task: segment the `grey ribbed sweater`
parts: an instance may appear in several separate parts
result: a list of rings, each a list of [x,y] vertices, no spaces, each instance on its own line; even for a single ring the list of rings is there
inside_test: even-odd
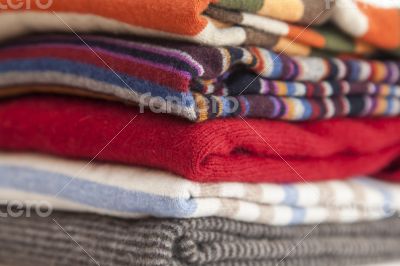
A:
[[[317,266],[324,265],[354,265],[400,258],[400,219],[394,218],[381,221],[348,225],[331,225],[276,227],[238,222],[219,218],[210,218],[183,220],[125,220],[93,215],[58,212],[47,218],[33,217],[29,218],[0,218],[0,262],[12,266],[51,265],[55,266],[88,265],[116,266],[139,265],[236,265],[253,266],[297,265]]]

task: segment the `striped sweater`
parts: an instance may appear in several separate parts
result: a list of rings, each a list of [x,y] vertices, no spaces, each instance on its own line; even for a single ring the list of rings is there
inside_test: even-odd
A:
[[[321,225],[278,227],[236,222],[228,219],[213,218],[178,220],[145,220],[133,221],[86,214],[56,212],[49,217],[43,218],[38,216],[11,218],[13,217],[0,218],[0,263],[23,266],[40,265],[68,266],[107,265],[124,266],[129,265],[152,266],[156,265],[165,266],[207,265],[218,266],[274,266],[278,264],[286,266],[335,266],[339,265],[351,266],[377,262],[386,262],[399,258],[400,244],[400,226],[398,217],[372,223],[362,223],[351,225]],[[2,214],[5,208],[1,208]]]
[[[150,109],[181,116],[193,121],[202,121],[215,118],[232,117],[255,117],[294,121],[312,120],[348,116],[354,117],[371,116],[392,116],[400,114],[400,61],[379,61],[327,59],[318,57],[290,57],[257,47],[240,48],[236,47],[212,47],[161,41],[150,42],[142,39],[126,40],[97,36],[86,36],[82,39],[68,35],[28,37],[15,42],[3,44],[0,49],[0,95],[14,94],[10,87],[29,85],[53,85],[53,87],[43,87],[42,91],[54,92],[54,86],[70,87],[70,94],[76,94],[76,88],[93,93],[115,97],[121,101],[137,103]],[[25,93],[34,92],[33,88],[25,87]]]
[[[397,8],[383,9],[365,3],[354,4],[352,0],[334,0],[330,1],[310,0],[288,0],[284,1],[268,0],[165,0],[116,0],[110,1],[106,4],[101,0],[92,0],[83,2],[79,0],[36,1],[28,7],[26,3],[10,6],[8,0],[1,0],[0,4],[3,11],[0,17],[0,40],[31,32],[52,32],[56,31],[67,32],[99,32],[133,34],[138,34],[185,40],[214,45],[230,45],[257,44],[261,42],[269,48],[274,48],[281,51],[286,50],[296,53],[309,53],[309,48],[303,44],[311,42],[321,47],[333,40],[319,34],[304,34],[302,38],[298,38],[307,29],[287,24],[287,22],[299,23],[304,25],[319,24],[331,20],[341,29],[352,36],[382,48],[393,49],[400,47],[400,13]],[[241,12],[242,19],[234,25],[224,23],[227,19],[226,15],[213,20],[203,12],[212,4]],[[298,39],[304,43],[298,45],[290,42]],[[261,25],[254,30],[247,26]]]
[[[42,202],[57,210],[68,210],[76,212],[91,212],[121,217],[154,217],[187,218],[218,216],[240,221],[253,222],[278,226],[301,224],[326,223],[353,223],[358,221],[375,220],[385,218],[400,210],[400,186],[363,177],[358,177],[343,181],[335,180],[322,182],[285,184],[261,183],[256,184],[240,183],[202,183],[189,181],[169,173],[149,169],[94,162],[89,166],[83,161],[76,161],[31,154],[14,154],[0,153],[0,202],[22,202],[27,206],[31,206],[36,202]]]

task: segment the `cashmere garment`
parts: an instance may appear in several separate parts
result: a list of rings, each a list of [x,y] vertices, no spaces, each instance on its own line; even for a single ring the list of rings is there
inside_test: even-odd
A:
[[[400,7],[393,5],[385,8],[358,0],[357,1],[351,0],[314,1],[290,0],[281,1],[269,0],[222,0],[216,4],[228,8],[250,12],[277,18],[283,20],[302,23],[308,26],[311,24],[323,22],[329,19],[340,29],[354,37],[384,49],[395,49],[400,47]],[[265,23],[262,19],[250,14],[244,14],[245,21],[254,25],[258,22]]]
[[[281,33],[287,31],[286,23],[281,24],[279,20],[284,20],[303,23],[308,26],[312,24],[319,24],[330,19],[336,23],[343,31],[382,48],[395,49],[400,46],[400,13],[398,8],[380,8],[362,3],[358,5],[351,0],[331,0],[327,1],[313,0],[253,0],[249,1],[215,0],[186,1],[178,0],[153,0],[149,1],[129,0],[112,0],[105,6],[101,0],[89,0],[84,2],[77,0],[61,0],[29,3],[15,3],[10,6],[10,0],[0,0],[0,8],[4,11],[0,15],[0,39],[6,39],[31,32],[98,32],[128,34],[137,34],[192,41],[212,45],[229,45],[258,44],[262,42],[270,48],[271,42],[275,43],[274,48],[280,51],[289,51],[295,53],[309,53],[309,47],[295,43],[291,43],[277,35],[255,31],[247,26],[264,24],[261,29],[271,29],[275,32]],[[230,25],[207,17],[203,13],[212,2],[226,8],[253,13],[258,13],[258,15],[244,13],[246,18],[244,25]],[[273,26],[268,26],[269,21],[263,15],[275,18]],[[304,33],[302,29],[292,40],[296,40]]]
[[[133,102],[127,101],[123,98],[105,94],[93,92],[76,88],[65,87],[51,86],[38,86],[20,87],[8,87],[0,89],[0,97],[4,98],[9,97],[21,96],[27,94],[44,94],[67,95],[98,99],[121,102],[127,105],[133,105]],[[382,101],[380,101],[376,104],[372,104],[375,108],[382,105]],[[203,120],[210,116],[208,114],[202,118]],[[152,109],[159,113],[159,109]],[[263,117],[264,115],[262,112],[259,116]],[[182,114],[178,112],[178,116]],[[210,99],[216,99],[214,97]],[[165,112],[169,112],[166,109]],[[292,113],[291,115],[297,115]]]
[[[274,50],[278,52],[294,55],[307,55],[317,52],[302,43],[296,42],[297,38],[291,40],[287,38],[257,30],[252,28],[240,26],[230,27],[226,23],[218,22],[208,17],[209,24],[204,33],[199,34],[199,36],[193,37],[182,35],[169,34],[150,30],[149,29],[133,28],[129,25],[123,23],[92,15],[86,15],[66,13],[50,14],[26,11],[18,14],[12,13],[4,13],[0,14],[0,22],[3,21],[3,25],[8,25],[8,28],[13,26],[17,23],[21,25],[12,31],[4,30],[0,35],[0,40],[5,40],[33,32],[36,33],[54,32],[67,33],[75,32],[84,33],[95,33],[99,32],[117,35],[139,35],[192,42],[202,44],[216,46],[230,45],[234,46],[245,45],[257,45]],[[40,25],[32,27],[35,23]],[[24,23],[30,25],[25,27]]]
[[[71,59],[78,60],[82,55],[77,52],[86,53],[89,46],[100,55],[104,53],[115,60],[138,61],[142,63],[149,61],[154,64],[167,65],[167,61],[172,61],[180,71],[185,71],[194,80],[198,79],[204,83],[209,83],[227,74],[238,68],[248,69],[264,78],[277,80],[296,81],[306,81],[341,80],[365,82],[369,81],[377,83],[400,84],[400,60],[387,61],[351,59],[338,59],[314,57],[290,56],[275,53],[269,50],[251,46],[245,48],[228,46],[224,47],[213,47],[162,40],[146,39],[138,37],[116,38],[99,35],[84,35],[80,37],[73,35],[63,34],[65,35],[43,35],[27,36],[1,45],[2,61],[43,57],[43,53],[34,48],[45,48],[49,50],[46,56],[67,59],[57,53],[57,48],[64,48],[70,52]],[[91,63],[95,60],[85,59],[85,63],[99,65],[101,63]],[[114,61],[110,60],[110,67]],[[162,57],[158,59],[154,57]]]
[[[391,216],[400,209],[400,186],[361,177],[354,178],[347,181],[333,181],[317,183],[282,185],[263,183],[257,184],[235,183],[199,183],[186,180],[168,173],[150,169],[98,163],[94,162],[87,167],[85,162],[68,160],[39,155],[27,154],[0,153],[0,202],[23,202],[28,207],[34,202],[47,202],[53,209],[95,213],[124,217],[132,217],[149,216],[179,218],[218,216],[243,221],[283,226],[284,225],[322,223],[332,222],[343,223],[380,219]]]
[[[130,41],[98,36],[84,36],[84,43],[75,36],[56,36],[30,37],[6,44],[0,50],[0,87],[6,87],[20,85],[42,84],[82,88],[94,92],[115,96],[122,100],[140,104],[144,106],[153,106],[165,112],[181,116],[193,121],[202,121],[213,118],[239,116],[287,120],[293,121],[323,119],[346,116],[391,116],[400,114],[400,63],[395,61],[382,62],[378,61],[348,60],[296,57],[289,57],[258,48],[217,48],[187,44],[167,43],[163,46]]]
[[[394,49],[400,48],[400,7],[383,8],[372,4],[368,4],[360,1],[344,0],[336,0],[337,4],[335,6],[332,18],[336,25],[344,31],[352,36],[360,39],[382,48],[395,50]]]
[[[275,20],[271,18],[258,16],[250,13],[231,10],[211,6],[204,13],[214,19],[228,23],[228,25],[241,25],[245,27],[249,27],[256,30],[252,35],[248,35],[248,43],[254,43],[265,47],[262,42],[258,43],[251,40],[250,36],[260,36],[261,33],[268,34],[268,40],[274,45],[270,47],[278,52],[282,51],[287,54],[312,55],[322,51],[334,53],[344,53],[358,55],[367,55],[371,54],[375,51],[374,47],[362,41],[353,38],[343,33],[336,28],[332,27],[304,27],[287,23],[283,21]],[[297,46],[289,45],[287,40],[294,42]],[[281,47],[285,44],[284,48]],[[303,47],[299,46],[300,43]]]
[[[72,265],[113,265],[117,266],[134,265],[229,265],[270,266],[277,265],[294,266],[347,265],[352,266],[380,262],[387,262],[399,258],[400,234],[399,218],[392,218],[371,223],[360,223],[352,225],[321,225],[277,227],[237,222],[228,219],[210,218],[181,220],[173,219],[151,219],[135,221],[85,214],[55,212],[50,217],[42,218],[33,214],[28,219],[24,216],[0,218],[0,263],[8,263],[14,266],[41,265],[67,266]]]
[[[219,20],[212,19],[203,13],[210,3],[217,2],[217,0],[186,1],[178,0],[171,1],[161,0],[144,2],[136,0],[126,1],[114,0],[106,6],[96,0],[89,0],[84,3],[75,0],[71,1],[59,0],[55,4],[54,1],[27,3],[10,4],[10,0],[0,0],[0,7],[3,11],[0,17],[0,39],[5,39],[32,32],[95,32],[137,34],[193,41],[213,45],[240,45],[247,44],[258,45],[268,48],[273,48],[280,52],[288,52],[294,54],[308,54],[310,49],[306,46],[296,42],[297,37],[290,40],[279,34],[255,30],[247,25],[231,24],[224,23],[225,19]],[[290,6],[289,10],[296,9],[295,13],[302,12],[305,20],[309,21],[308,25],[321,23],[331,16],[333,10],[317,0],[308,0],[300,6]],[[292,20],[294,15],[287,11],[287,2],[276,1],[272,6],[274,13],[278,17],[286,16]],[[275,32],[280,32],[286,28],[280,25],[279,20],[275,20]],[[268,20],[261,16],[248,14],[256,19],[260,19],[263,24],[268,24]],[[126,10],[136,10],[127,14]],[[283,7],[286,12],[281,12]]]
[[[275,18],[286,21],[295,22],[306,25],[315,24],[320,24],[326,22],[329,18],[335,3],[335,1],[331,1],[332,6],[327,6],[326,2],[314,0],[287,0],[283,1],[265,0],[220,0],[216,1],[216,5],[229,9],[246,11],[264,16]]]
[[[195,124],[170,116],[148,112],[141,113],[139,109],[106,102],[64,97],[46,97],[32,96],[10,100],[2,100],[0,106],[0,148],[18,151],[39,151],[59,155],[78,158],[96,158],[101,160],[153,167],[167,170],[195,181],[286,182],[308,182],[331,179],[342,179],[350,176],[369,175],[379,172],[388,166],[398,158],[400,150],[399,118],[365,119],[338,119],[298,124],[258,119],[224,119]],[[398,165],[394,164],[385,177],[397,176]]]
[[[10,0],[0,0],[0,8],[4,11],[0,15],[0,41],[24,34],[35,32],[96,32],[128,34],[136,34],[184,40],[211,45],[241,45],[245,44],[262,45],[266,48],[274,48],[280,52],[286,51],[296,54],[302,54],[307,53],[308,48],[303,45],[290,41],[277,35],[270,34],[239,25],[229,25],[209,18],[201,13],[215,0],[188,1],[176,0],[172,1],[160,0],[144,1],[134,0],[114,0],[105,5],[97,0],[89,0],[82,3],[78,0],[70,1],[65,0],[51,1],[30,3],[29,9],[26,3],[20,3],[9,6]],[[331,14],[332,10],[322,10],[324,15]],[[126,12],[126,10],[134,10],[134,12]]]
[[[158,98],[144,97],[149,103],[141,104],[141,106],[151,106],[149,110],[158,113],[166,113],[178,115],[190,120],[200,122],[211,119],[216,118],[236,116],[243,117],[252,117],[267,118],[277,120],[300,121],[305,120],[328,119],[336,117],[352,116],[350,117],[367,116],[375,117],[382,116],[391,116],[399,114],[400,107],[397,98],[389,98],[365,96],[363,98],[359,97],[329,98],[320,100],[285,97],[281,97],[254,95],[242,96],[233,101],[227,99],[226,102],[232,101],[232,105],[227,106],[222,104],[219,100],[229,98],[224,96],[205,96],[194,94],[196,101],[193,105],[188,107],[179,105],[166,104],[161,101],[160,106],[155,104]],[[26,86],[24,87],[8,87],[0,89],[0,97],[8,97],[18,95],[37,93],[42,94],[55,94],[74,95],[123,102],[131,106],[135,101],[129,91],[122,95],[123,91],[115,91],[124,97],[88,91],[70,87],[48,86]]]

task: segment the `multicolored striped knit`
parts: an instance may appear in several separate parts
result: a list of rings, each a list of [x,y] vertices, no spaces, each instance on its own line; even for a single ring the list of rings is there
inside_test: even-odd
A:
[[[249,13],[236,11],[210,6],[205,12],[205,14],[219,21],[226,23],[226,28],[236,25],[241,25],[248,32],[246,44],[267,47],[275,51],[293,55],[304,55],[302,56],[324,53],[342,54],[343,53],[364,56],[372,54],[376,49],[372,46],[366,43],[348,36],[333,27],[309,27],[294,25],[267,17],[263,17]]]
[[[216,5],[226,8],[231,9],[244,11],[264,16],[275,18],[280,20],[294,22],[302,24],[320,24],[328,20],[336,1],[330,1],[331,6],[326,5],[329,4],[325,1],[311,0],[287,0],[283,1],[271,0],[220,0],[216,1]]]
[[[2,11],[0,15],[0,39],[3,40],[23,34],[35,32],[69,32],[88,33],[99,32],[117,34],[136,34],[182,40],[217,46],[228,45],[234,46],[243,45],[255,45],[281,52],[306,55],[310,54],[312,48],[331,48],[335,46],[339,48],[362,54],[369,52],[371,48],[358,40],[342,45],[345,38],[333,38],[317,32],[308,26],[317,25],[330,20],[334,22],[345,32],[356,38],[381,48],[392,50],[400,47],[400,13],[398,9],[382,9],[364,4],[357,5],[351,0],[288,0],[284,1],[272,0],[153,0],[111,0],[106,4],[101,0],[88,0],[83,3],[79,0],[62,0],[52,1],[47,4],[39,3],[30,4],[29,8],[23,3],[7,9],[9,0],[0,0]],[[300,23],[308,27],[292,26],[285,21]],[[237,11],[233,17],[232,11],[218,12],[217,17],[214,11],[227,9]],[[331,41],[337,45],[328,45]]]
[[[79,0],[56,0],[45,6],[41,2],[30,5],[29,10],[24,3],[10,8],[3,8],[0,17],[0,41],[23,34],[35,32],[69,32],[88,33],[99,32],[115,34],[136,34],[182,40],[217,46],[226,45],[238,46],[246,44],[263,46],[264,48],[273,49],[280,52],[284,51],[293,54],[305,54],[308,48],[298,43],[292,43],[283,39],[278,42],[279,36],[265,33],[238,25],[226,25],[222,21],[212,19],[203,14],[209,5],[218,1],[216,0],[189,0],[182,2],[182,0],[153,0],[144,2],[140,0],[109,1],[106,5],[103,0],[89,0],[84,3]],[[0,0],[0,6],[7,7],[8,0]],[[126,10],[131,10],[127,15]]]
[[[354,37],[365,41],[383,49],[394,50],[400,48],[400,8],[395,6],[391,8],[383,8],[368,3],[364,0],[355,1],[351,0],[336,0],[337,4],[333,12],[332,21],[345,32]]]
[[[10,91],[9,87],[24,86],[26,91],[30,92],[28,85],[46,85],[50,92],[57,86],[73,87],[116,97],[121,100],[157,108],[163,112],[179,115],[193,121],[200,121],[220,117],[243,116],[290,120],[302,120],[323,119],[345,116],[387,116],[400,114],[400,61],[378,61],[327,59],[315,57],[288,57],[261,48],[213,47],[163,41],[162,47],[157,40],[149,44],[149,40],[137,39],[136,41],[97,36],[84,36],[84,42],[75,36],[65,35],[30,36],[0,47],[0,85],[4,91]]]
[[[294,22],[309,26],[313,24],[320,24],[328,20],[332,21],[344,32],[355,38],[362,40],[380,48],[392,50],[400,47],[400,10],[397,6],[382,8],[362,0],[334,0],[330,1],[310,0],[287,0],[283,1],[269,0],[219,0],[216,5],[226,8],[274,18],[285,21]],[[268,27],[259,16],[243,13],[243,23],[248,25],[255,26],[257,22],[264,25],[258,27]],[[274,25],[269,27],[284,29],[281,25]],[[335,44],[337,40],[333,40]]]

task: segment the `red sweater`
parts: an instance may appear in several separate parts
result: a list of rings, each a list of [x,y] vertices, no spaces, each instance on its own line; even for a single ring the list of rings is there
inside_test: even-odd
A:
[[[138,108],[121,104],[66,97],[32,96],[11,100],[2,100],[0,107],[0,148],[23,151],[31,150],[90,160],[97,155],[96,159],[165,169],[197,181],[223,181],[274,182],[311,181],[335,178],[344,178],[356,175],[377,173],[400,157],[400,118],[364,119],[341,119],[308,123],[292,123],[252,119],[245,120],[237,119],[217,120],[199,124],[193,124],[174,117],[146,112],[140,115]],[[399,165],[394,163],[384,177],[393,178]],[[128,126],[129,121],[137,116]]]

